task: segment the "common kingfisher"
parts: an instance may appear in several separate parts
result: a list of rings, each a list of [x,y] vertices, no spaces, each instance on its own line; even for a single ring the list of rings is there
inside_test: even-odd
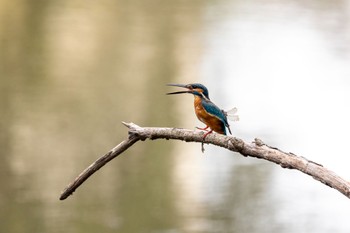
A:
[[[204,128],[197,128],[201,130],[206,130],[209,128],[211,129],[203,135],[203,141],[206,137],[208,135],[214,131],[220,134],[226,135],[226,127],[231,135],[232,134],[227,119],[227,113],[219,108],[210,100],[209,95],[208,89],[203,85],[198,83],[194,83],[185,85],[181,84],[168,84],[168,86],[173,86],[182,87],[188,89],[185,91],[179,91],[175,92],[167,93],[167,95],[178,94],[189,93],[194,95],[194,107],[197,118],[207,126]]]

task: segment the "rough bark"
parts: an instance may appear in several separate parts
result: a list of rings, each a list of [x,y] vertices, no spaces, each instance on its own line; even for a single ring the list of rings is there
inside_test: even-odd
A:
[[[126,150],[139,140],[143,141],[147,139],[153,140],[160,139],[182,140],[188,142],[197,142],[219,146],[242,155],[266,160],[278,164],[283,168],[296,169],[333,188],[350,198],[350,183],[320,164],[294,154],[281,151],[277,148],[266,145],[259,139],[255,139],[253,143],[248,143],[238,138],[214,133],[207,136],[203,143],[203,136],[204,132],[200,131],[194,131],[185,129],[173,128],[145,127],[141,127],[133,123],[126,123],[122,123],[129,128],[129,137],[97,160],[82,172],[72,183],[67,186],[60,196],[60,200],[64,200],[69,196],[86,180],[93,174],[111,160]]]

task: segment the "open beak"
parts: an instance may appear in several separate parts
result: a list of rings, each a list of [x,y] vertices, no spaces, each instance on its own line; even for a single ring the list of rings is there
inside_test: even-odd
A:
[[[186,85],[180,84],[167,84],[167,86],[173,86],[186,88],[189,89],[185,91],[181,91],[166,93],[167,95],[178,94],[189,93],[193,93],[192,89]]]

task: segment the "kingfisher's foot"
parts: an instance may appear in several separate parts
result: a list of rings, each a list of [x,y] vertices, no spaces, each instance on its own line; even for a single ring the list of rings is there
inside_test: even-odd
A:
[[[205,128],[196,127],[196,129],[207,131],[207,130],[209,127],[210,126],[206,126]]]
[[[213,130],[212,130],[208,131],[208,132],[204,134],[203,138],[203,142],[207,136],[213,132]]]

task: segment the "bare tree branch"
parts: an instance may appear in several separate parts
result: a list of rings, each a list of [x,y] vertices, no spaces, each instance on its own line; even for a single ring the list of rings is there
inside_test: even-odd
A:
[[[350,199],[350,183],[328,169],[317,163],[291,153],[287,153],[282,151],[277,148],[272,147],[265,144],[259,139],[255,139],[254,143],[247,143],[240,139],[235,137],[227,136],[213,133],[207,136],[204,143],[211,144],[225,148],[234,152],[237,152],[244,156],[249,156],[270,161],[279,165],[284,168],[295,169],[300,171],[327,185],[332,188],[336,189]],[[129,128],[129,138],[118,145],[106,154],[97,160],[87,168],[70,184],[66,188],[62,193],[59,200],[64,200],[69,196],[86,180],[94,173],[111,160],[126,150],[139,140],[143,141],[147,139],[153,140],[158,139],[168,139],[182,140],[188,142],[198,142],[203,143],[203,132],[184,129],[172,128],[146,127],[141,127],[133,123],[126,123],[122,123]]]

